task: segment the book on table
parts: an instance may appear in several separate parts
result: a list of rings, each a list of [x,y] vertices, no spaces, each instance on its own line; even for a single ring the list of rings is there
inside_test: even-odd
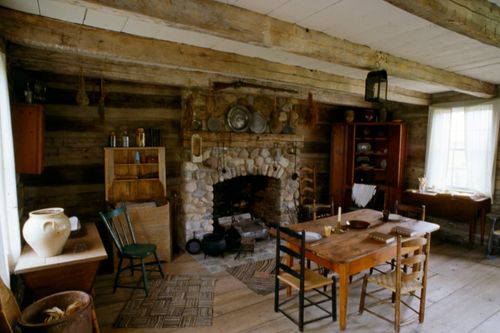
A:
[[[408,237],[412,237],[417,235],[417,231],[411,228],[407,227],[400,226],[396,226],[392,228],[391,233],[393,233],[404,236]]]
[[[377,241],[382,242],[387,244],[395,241],[395,239],[396,239],[394,235],[384,233],[376,231],[369,233],[370,238],[371,238]]]

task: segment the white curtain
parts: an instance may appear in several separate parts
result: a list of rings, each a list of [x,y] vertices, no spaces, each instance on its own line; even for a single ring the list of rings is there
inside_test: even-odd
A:
[[[430,107],[425,175],[429,186],[433,186],[438,190],[449,190],[470,191],[488,196],[493,198],[495,182],[495,171],[496,153],[500,115],[500,100],[493,100],[478,104],[471,103],[453,104],[443,104]]]
[[[13,269],[20,255],[21,249],[20,231],[18,211],[17,195],[12,133],[6,69],[6,60],[5,53],[0,50],[0,157],[0,238],[1,242],[0,247],[0,276],[7,286],[10,286],[10,273]]]

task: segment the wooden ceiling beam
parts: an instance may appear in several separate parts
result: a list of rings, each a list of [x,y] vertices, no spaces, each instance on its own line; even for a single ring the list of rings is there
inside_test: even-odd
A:
[[[280,50],[358,69],[369,70],[384,68],[392,76],[446,86],[453,90],[479,97],[488,98],[495,96],[496,90],[493,84],[405,59],[339,38],[333,37],[321,32],[311,30],[261,14],[233,6],[213,1],[199,0],[139,1],[91,0],[65,0],[69,2],[91,7],[101,11],[112,11],[124,16],[153,20],[174,27],[208,34],[241,42]]]
[[[56,51],[31,48],[14,44],[9,44],[7,55],[10,65],[33,71],[42,71],[60,74],[79,76],[82,70],[84,76],[109,80],[186,87],[196,89],[207,89],[209,80],[223,82],[233,82],[234,78],[214,73],[210,73],[141,65],[122,62],[110,59],[100,59],[84,56],[76,57],[70,54]],[[309,89],[302,87],[290,85],[271,85],[270,87],[283,88],[298,91],[294,94],[264,89],[239,88],[239,92],[243,93],[296,98],[306,100],[309,92],[313,93],[315,100],[322,103],[367,108],[374,107],[371,103],[364,101],[363,96],[323,89],[313,88]],[[250,80],[249,82],[259,83],[260,81]],[[36,53],[36,58],[32,55]]]
[[[410,1],[404,0],[384,0],[387,2],[414,15],[422,18],[446,29],[450,30],[479,41],[496,47],[500,47],[500,8],[494,4],[486,0],[414,0]]]
[[[4,9],[0,9],[0,34],[7,40],[17,44],[71,54],[76,58],[85,57],[103,60],[114,60],[123,64],[148,66],[157,69],[180,70],[216,74],[235,79],[246,79],[277,84],[303,87],[303,89],[316,89],[342,92],[360,96],[364,96],[364,80],[356,80],[299,67],[270,62],[265,60],[170,42],[151,39],[89,27]],[[389,88],[388,97],[394,101],[413,104],[429,105],[430,95],[412,91]]]

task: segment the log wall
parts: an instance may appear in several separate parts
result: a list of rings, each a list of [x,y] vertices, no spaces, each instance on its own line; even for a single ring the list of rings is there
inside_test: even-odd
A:
[[[402,107],[393,104],[389,104],[395,118],[404,120],[409,126],[409,141],[406,173],[405,177],[406,181],[406,188],[418,188],[418,177],[422,177],[425,173],[425,159],[427,136],[428,112],[427,107],[408,105]],[[441,224],[440,237],[455,242],[464,243],[468,243],[468,224],[460,222],[441,219],[430,219],[434,222]],[[500,213],[500,157],[497,153],[495,191],[491,211],[494,213]],[[476,228],[476,244],[478,244],[479,234],[479,225]],[[486,226],[485,238],[487,243],[489,228],[489,223]]]
[[[33,88],[33,83],[37,80],[46,84],[47,90],[45,101],[37,101],[44,105],[45,125],[44,169],[41,175],[18,175],[21,224],[27,219],[29,211],[47,207],[64,207],[68,216],[77,215],[82,222],[94,222],[98,220],[98,212],[106,208],[104,192],[104,163],[103,148],[107,146],[109,132],[114,131],[118,134],[124,129],[128,130],[131,142],[133,141],[135,129],[139,127],[151,127],[160,128],[162,132],[162,143],[166,148],[167,195],[171,200],[178,191],[180,180],[180,164],[186,153],[182,146],[182,117],[185,106],[186,88],[105,80],[104,87],[106,94],[103,112],[99,112],[98,102],[101,95],[100,79],[85,77],[85,86],[90,102],[88,106],[79,106],[76,102],[76,95],[82,79],[74,75],[63,75],[38,71],[30,71],[17,67],[10,68],[9,80],[11,87],[12,103],[24,102],[24,91],[28,81]],[[303,165],[315,165],[318,171],[319,195],[328,201],[329,153],[329,143],[332,106],[319,105],[319,120],[317,126],[313,129],[306,127],[301,123],[295,128],[295,132],[305,137],[305,144],[298,158]],[[252,100],[262,107],[264,113],[272,109],[273,98],[268,96],[264,98],[257,92],[253,94],[234,92],[217,93],[216,112],[224,114],[232,103]],[[206,116],[201,115],[205,110],[206,91],[198,91],[195,103],[194,117],[200,118],[206,121]],[[292,99],[294,108],[301,109],[306,101]]]
[[[162,142],[166,149],[166,159],[167,187],[169,195],[176,191],[179,175],[179,123],[181,112],[180,89],[172,87],[105,81],[104,88],[107,93],[104,106],[104,112],[99,112],[98,103],[100,94],[100,79],[85,78],[85,85],[90,102],[88,106],[79,106],[76,102],[76,93],[80,84],[80,78],[76,76],[58,75],[45,72],[28,72],[15,68],[10,71],[13,102],[23,102],[23,92],[26,82],[40,81],[45,83],[47,88],[46,99],[39,102],[44,105],[45,125],[44,169],[41,175],[20,175],[19,182],[21,221],[25,220],[29,211],[47,207],[64,207],[68,216],[77,215],[82,222],[96,221],[98,217],[97,213],[104,208],[104,165],[103,147],[107,146],[109,133],[114,130],[118,135],[124,128],[128,130],[131,141],[133,143],[136,128],[141,127],[147,128],[152,127],[161,129]]]
[[[65,208],[68,216],[76,215],[84,222],[97,220],[97,212],[105,207],[104,197],[103,148],[107,145],[109,132],[113,130],[118,133],[126,127],[132,139],[136,127],[156,127],[162,129],[162,143],[166,148],[167,193],[171,198],[177,193],[180,182],[180,162],[183,156],[181,124],[186,88],[106,80],[104,84],[106,95],[104,113],[99,113],[98,102],[100,95],[100,78],[85,78],[86,89],[90,100],[89,106],[77,106],[75,98],[81,79],[74,75],[62,75],[46,72],[27,71],[19,68],[11,68],[9,80],[11,87],[13,102],[24,102],[23,92],[27,82],[42,81],[47,85],[46,99],[43,103],[45,108],[45,169],[41,175],[18,175],[21,221],[25,220],[29,211],[46,207],[60,206]],[[320,104],[318,125],[311,129],[302,122],[294,129],[295,133],[304,136],[304,146],[299,157],[301,165],[315,166],[318,174],[319,202],[329,202],[329,178],[330,130],[332,121],[342,121],[346,107]],[[409,125],[409,142],[405,183],[408,188],[418,188],[417,178],[424,175],[428,114],[427,107],[388,102],[387,107],[393,119],[401,119]],[[452,239],[467,240],[467,225],[444,220],[445,232]],[[257,92],[252,94],[234,91],[222,94],[227,101],[256,100],[262,96]],[[500,212],[499,198],[496,193],[492,211]],[[291,99],[295,107],[300,108],[306,101]],[[497,170],[496,189],[500,189],[500,170]],[[199,109],[205,108],[204,97],[195,106]],[[200,96],[205,96],[206,92],[200,92]],[[225,109],[214,111],[225,113]],[[268,97],[268,104],[273,99]]]

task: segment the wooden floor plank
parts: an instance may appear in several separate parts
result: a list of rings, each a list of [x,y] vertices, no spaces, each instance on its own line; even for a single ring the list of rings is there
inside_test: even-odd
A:
[[[499,310],[486,320],[477,327],[473,329],[470,333],[490,333],[499,331],[500,323],[500,310]]]
[[[421,325],[414,323],[402,328],[401,332],[472,332],[477,333],[496,332],[500,326],[500,274],[499,259],[484,259],[484,249],[478,248],[471,250],[457,245],[435,242],[430,259],[430,272],[428,282],[428,297],[425,323]],[[277,332],[298,332],[297,327],[281,314],[274,313],[273,306],[274,298],[272,294],[265,296],[258,295],[241,282],[226,272],[211,274],[203,266],[188,254],[181,254],[172,263],[164,264],[165,271],[169,274],[211,275],[217,279],[215,290],[213,325],[209,327],[157,329],[113,329],[112,324],[130,295],[131,290],[119,289],[114,295],[112,291],[113,275],[99,275],[95,284],[95,304],[102,333],[133,333],[137,332],[160,333],[184,333],[190,332],[205,333],[220,332],[224,333]],[[360,289],[360,281],[357,277],[349,287],[349,296],[347,326],[347,332],[393,332],[392,326],[382,320],[367,313],[358,316],[358,309]],[[339,332],[338,323],[327,319],[306,326],[306,332]],[[391,315],[392,311],[389,307],[381,310],[387,315]]]

